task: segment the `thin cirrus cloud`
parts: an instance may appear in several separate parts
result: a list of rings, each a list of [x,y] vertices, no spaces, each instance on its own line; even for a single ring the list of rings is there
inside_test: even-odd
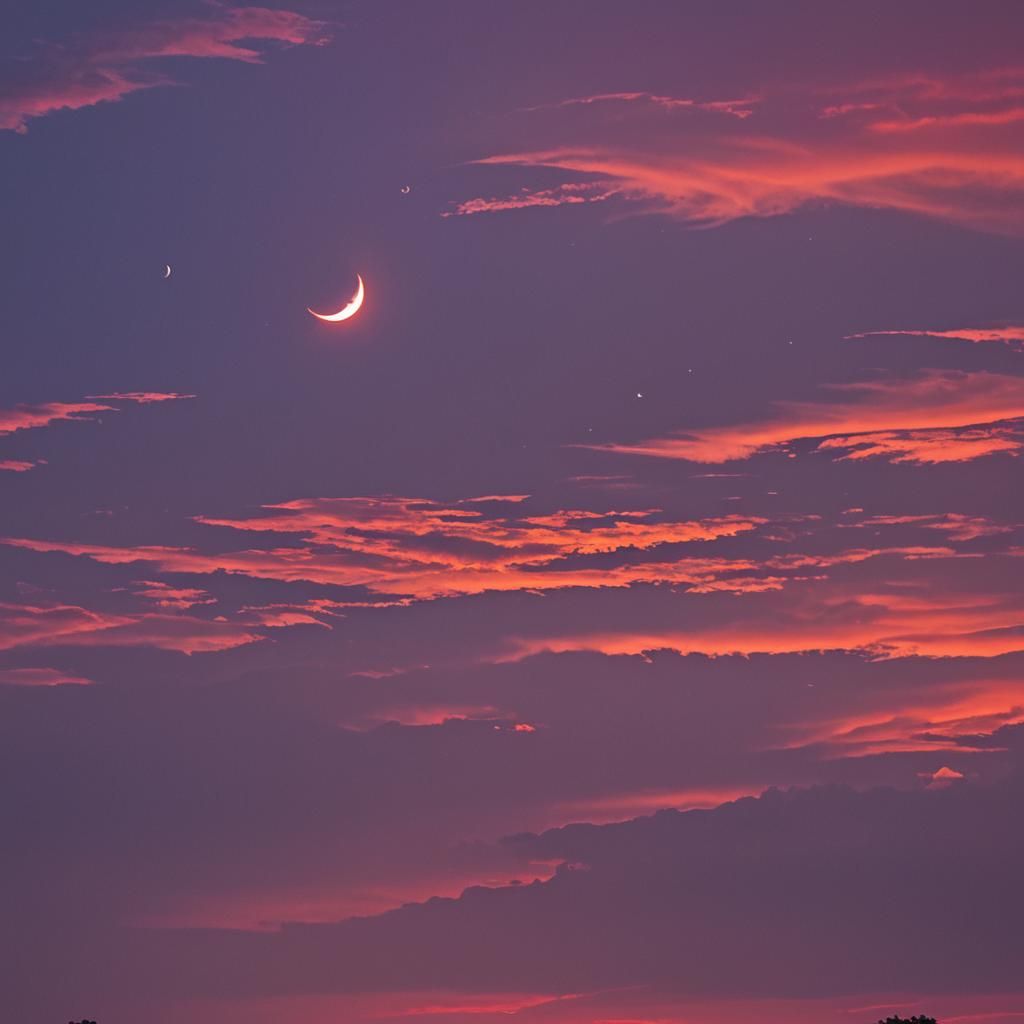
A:
[[[9,409],[0,409],[0,438],[24,431],[48,427],[59,422],[82,422],[95,421],[99,414],[119,411],[123,403],[143,405],[196,398],[195,395],[167,392],[120,392],[102,395],[91,395],[78,402],[54,402],[35,404],[22,404]],[[25,472],[46,463],[46,459],[0,459],[0,471]]]
[[[195,398],[195,395],[167,392],[126,392],[92,396],[81,402],[53,402],[37,404],[22,404],[6,410],[0,408],[0,436],[5,436],[19,431],[45,427],[57,422],[70,420],[77,421],[94,419],[93,414],[118,411],[117,406],[109,405],[111,401],[146,404]]]
[[[0,685],[23,686],[34,687],[41,686],[45,687],[69,685],[91,685],[93,681],[82,676],[47,667],[7,668],[0,670]]]
[[[260,40],[292,45],[319,44],[325,41],[325,24],[292,11],[259,7],[230,6],[211,3],[205,16],[158,20],[122,29],[99,30],[62,45],[45,44],[33,60],[33,76],[6,83],[0,102],[0,128],[25,133],[29,121],[61,110],[75,110],[121,99],[140,90],[174,84],[174,79],[154,67],[156,59],[177,57],[216,58],[259,64],[261,53],[243,42]]]
[[[1024,231],[1024,151],[1018,122],[1024,115],[1024,69],[1012,68],[985,75],[952,76],[946,81],[911,76],[828,88],[782,87],[756,104],[726,106],[726,111],[744,117],[700,118],[702,105],[684,102],[671,106],[646,93],[609,94],[553,103],[565,120],[557,137],[528,125],[506,150],[484,156],[477,164],[525,169],[542,167],[561,171],[571,179],[563,192],[545,185],[543,206],[585,202],[615,194],[643,211],[664,213],[695,224],[716,225],[744,217],[766,217],[787,213],[812,202],[827,202],[924,215],[980,230],[1017,235]],[[533,189],[525,188],[510,195],[468,198],[457,203],[449,213],[472,214],[530,206]],[[814,110],[816,100],[829,92],[838,97]],[[609,117],[594,117],[595,110],[614,107]]]
[[[969,327],[945,330],[913,329],[875,330],[846,335],[843,340],[852,340],[876,337],[904,336],[963,341],[978,343],[1024,344],[1024,326],[1016,325],[1005,325],[990,327]]]
[[[0,603],[0,650],[13,650],[37,647],[151,647],[189,654],[227,650],[262,639],[264,634],[243,623],[204,619],[185,615],[96,611],[79,605],[54,603],[20,604]]]
[[[750,97],[733,100],[719,100],[705,101],[687,97],[679,97],[641,92],[618,92],[571,98],[547,104],[524,108],[525,112],[602,104],[632,104],[649,105],[667,111],[690,109],[730,115],[741,120],[751,116],[755,105],[760,101],[758,97]]]
[[[679,433],[632,444],[589,446],[597,450],[706,463],[739,461],[797,440],[817,439],[819,451],[846,451],[845,458],[887,457],[894,461],[926,463],[972,460],[990,454],[1019,452],[1024,441],[1010,421],[1024,417],[1024,378],[982,371],[973,372],[927,370],[910,379],[892,378],[828,386],[833,400],[777,403],[775,410],[760,420]]]

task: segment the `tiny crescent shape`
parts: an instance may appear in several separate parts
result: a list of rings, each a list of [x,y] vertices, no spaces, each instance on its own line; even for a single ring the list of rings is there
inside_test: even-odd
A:
[[[168,264],[165,265],[164,279],[168,279],[171,276],[172,270],[171,266]]]
[[[332,314],[321,314],[307,307],[307,311],[320,320],[326,322],[340,322],[348,319],[355,315],[362,306],[365,294],[364,284],[361,276],[357,274],[358,288],[352,300],[341,310]]]

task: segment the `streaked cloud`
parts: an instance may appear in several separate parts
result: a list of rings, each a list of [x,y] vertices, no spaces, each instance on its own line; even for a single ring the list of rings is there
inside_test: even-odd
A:
[[[588,446],[599,450],[708,463],[746,459],[759,452],[777,449],[799,439],[821,439],[818,451],[849,450],[848,458],[883,456],[906,462],[964,461],[986,455],[1019,451],[1023,443],[1018,430],[1004,422],[1024,417],[1024,378],[982,371],[950,371],[928,370],[908,379],[889,378],[828,386],[831,400],[778,402],[773,413],[759,421],[700,429],[635,443]]]
[[[63,552],[110,564],[151,563],[163,572],[209,574],[221,571],[258,578],[365,588],[374,593],[420,599],[516,590],[537,591],[570,587],[624,587],[636,582],[695,582],[710,579],[724,567],[720,559],[698,555],[683,560],[649,561],[629,556],[665,545],[698,544],[753,531],[766,521],[759,517],[727,515],[700,520],[672,521],[655,509],[602,512],[575,508],[542,515],[484,513],[477,502],[449,504],[397,497],[303,499],[264,507],[259,514],[238,518],[199,516],[197,522],[237,533],[282,534],[293,545],[212,552],[169,546],[126,547],[30,538],[8,538],[7,544],[40,552]],[[587,565],[587,556],[619,556],[617,565]],[[490,497],[491,508],[506,500]],[[521,503],[516,495],[510,503],[516,509]]]
[[[1024,344],[1024,326],[1006,325],[990,327],[969,327],[945,330],[930,330],[926,329],[912,330],[906,329],[876,330],[847,335],[846,340],[893,336],[906,336],[968,341],[978,343],[988,343],[992,342],[1008,344],[1020,343]]]
[[[119,100],[137,91],[176,83],[159,62],[166,58],[214,58],[253,63],[262,61],[261,52],[247,43],[254,41],[301,45],[322,43],[326,38],[324,23],[289,10],[210,3],[203,16],[168,18],[94,32],[69,41],[41,43],[22,76],[9,76],[0,94],[0,128],[25,133],[30,120],[61,110],[74,110]]]
[[[555,145],[529,146],[531,135],[545,138],[545,132],[526,126],[509,149],[482,157],[480,165],[556,169],[572,179],[560,187],[612,192],[635,204],[639,212],[661,212],[695,224],[717,225],[743,217],[768,217],[787,213],[814,202],[826,202],[923,215],[986,231],[1019,235],[1024,231],[1024,150],[1018,129],[1024,109],[1024,70],[1013,68],[989,75],[953,76],[947,81],[915,76],[824,88],[781,87],[756,106],[736,104],[726,110],[743,118],[691,120],[695,103],[640,93],[617,93],[551,103],[564,114],[561,141]],[[505,198],[477,198],[460,201],[453,212],[471,213],[526,207],[532,194],[547,196],[544,205],[558,205],[549,185],[539,194],[530,189]],[[812,112],[815,98],[828,92],[847,95]],[[602,119],[588,115],[600,107],[615,107],[615,115]],[[659,124],[648,119],[650,107],[663,115]],[[801,108],[809,110],[806,117],[793,116]]]

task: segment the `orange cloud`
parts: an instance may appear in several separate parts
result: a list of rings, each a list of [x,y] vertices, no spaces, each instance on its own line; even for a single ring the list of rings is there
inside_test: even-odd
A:
[[[712,463],[743,459],[799,439],[832,438],[819,444],[819,450],[867,448],[851,456],[888,455],[899,461],[959,461],[994,453],[1020,450],[1021,442],[1007,427],[986,428],[979,426],[1024,417],[1024,378],[991,373],[929,370],[911,380],[886,379],[828,387],[838,397],[832,401],[777,403],[776,412],[762,421],[711,428],[637,443],[585,447],[622,453]],[[966,426],[975,428],[962,434],[955,431]]]
[[[990,657],[1024,650],[1024,612],[1017,594],[947,592],[908,580],[868,589],[820,578],[788,579],[785,602],[770,593],[748,596],[737,610],[720,609],[714,621],[644,631],[607,629],[553,636],[521,637],[513,641],[507,661],[545,652],[594,651],[610,655],[634,654],[670,648],[683,654],[725,655],[790,654],[836,650],[855,651],[877,658],[916,656],[935,657]],[[876,552],[876,557],[897,553],[892,550]]]
[[[625,555],[666,545],[710,541],[752,531],[766,521],[758,517],[730,515],[695,521],[657,521],[658,510],[599,513],[573,509],[542,516],[486,517],[479,511],[410,498],[361,498],[306,499],[265,507],[263,515],[236,519],[197,517],[198,522],[239,531],[280,533],[307,542],[303,545],[208,554],[191,548],[159,546],[122,547],[13,537],[2,542],[39,552],[63,552],[110,564],[151,563],[166,572],[207,574],[219,571],[267,579],[365,587],[374,592],[423,599],[515,590],[537,591],[570,587],[624,587],[639,582],[699,583],[754,567],[751,562],[699,557],[633,564]],[[594,566],[568,561],[577,556],[616,554],[623,557],[622,565]]]
[[[81,109],[106,101],[117,101],[136,91],[174,83],[172,79],[153,69],[153,60],[171,57],[217,58],[254,63],[261,62],[261,52],[241,43],[258,39],[294,45],[317,44],[324,42],[324,24],[292,11],[257,7],[222,6],[210,5],[206,16],[159,20],[129,28],[96,33],[61,45],[46,45],[32,60],[34,73],[21,81],[9,84],[0,100],[0,128],[25,133],[28,121],[56,111]]]
[[[834,437],[821,441],[817,450],[846,449],[846,454],[838,456],[839,460],[855,460],[878,457],[883,457],[894,463],[932,464],[969,461],[993,454],[1018,454],[1024,445],[1024,438],[1017,429],[990,427],[964,430],[893,431]]]

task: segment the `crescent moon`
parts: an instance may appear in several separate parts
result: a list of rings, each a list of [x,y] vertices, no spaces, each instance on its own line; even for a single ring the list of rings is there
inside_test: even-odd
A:
[[[171,266],[168,264],[165,265],[165,270],[163,275],[164,279],[168,279],[171,276],[172,270]]]
[[[357,313],[363,304],[365,293],[364,283],[361,276],[357,274],[358,287],[355,294],[348,304],[336,313],[328,314],[317,313],[307,306],[307,311],[322,321],[329,322],[339,322],[349,319]]]

